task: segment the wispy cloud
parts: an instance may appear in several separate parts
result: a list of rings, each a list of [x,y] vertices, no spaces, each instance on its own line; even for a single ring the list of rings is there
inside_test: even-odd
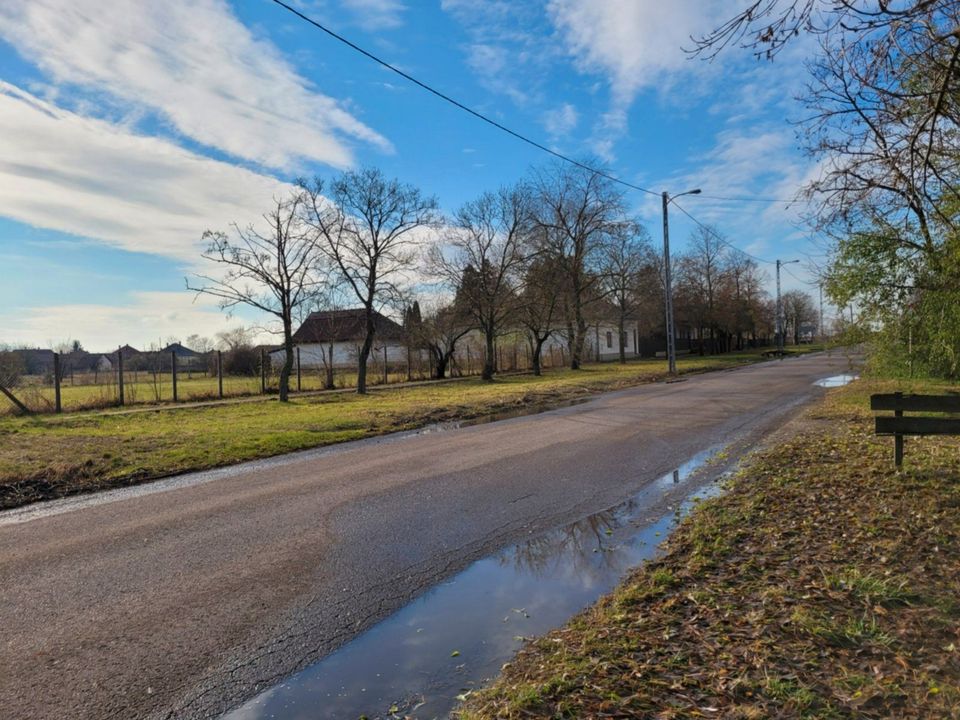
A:
[[[213,301],[184,292],[140,292],[130,295],[125,305],[83,304],[61,304],[53,306],[10,308],[8,313],[0,313],[0,325],[4,333],[3,342],[36,346],[44,346],[69,339],[78,339],[92,351],[102,351],[128,343],[143,350],[153,343],[162,343],[171,338],[184,339],[193,333],[209,337],[239,323],[222,313]]]
[[[256,219],[273,195],[284,192],[286,186],[275,179],[236,166],[197,155],[163,139],[140,136],[107,121],[86,118],[62,109],[0,80],[0,214],[34,226],[90,238],[113,247],[165,256],[188,262],[197,261],[201,234],[207,227],[224,228],[232,221],[243,223]]]
[[[690,59],[684,48],[690,44],[689,37],[710,29],[727,10],[704,0],[672,0],[668,2],[636,2],[632,0],[548,0],[547,10],[567,52],[581,72],[598,74],[605,78],[610,90],[610,107],[594,127],[594,151],[610,161],[614,143],[627,130],[627,112],[640,90],[659,87],[673,87],[683,77],[711,72],[710,66]],[[688,85],[680,90],[679,100],[692,89]]]
[[[564,103],[559,106],[544,113],[543,118],[544,127],[549,135],[553,138],[560,138],[567,135],[575,129],[577,125],[579,117],[576,109],[571,103]]]
[[[352,13],[358,24],[366,30],[371,32],[396,29],[403,25],[403,16],[407,8],[401,0],[342,0],[342,4]]]
[[[167,0],[163,2],[76,0],[66,3],[55,0],[35,0],[25,3],[0,3],[0,35],[42,70],[56,87],[97,94],[127,104],[133,114],[147,108],[178,133],[240,159],[279,169],[295,169],[305,162],[320,162],[340,168],[353,164],[352,142],[370,143],[384,151],[392,149],[388,141],[298,74],[271,41],[253,34],[221,0]],[[380,9],[381,13],[400,4],[389,0],[352,0],[354,5]],[[90,106],[91,97],[81,98]]]

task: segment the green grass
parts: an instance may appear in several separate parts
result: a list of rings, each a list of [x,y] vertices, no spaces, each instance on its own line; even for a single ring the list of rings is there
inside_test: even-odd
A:
[[[611,594],[555,632],[528,644],[489,687],[468,696],[459,711],[461,720],[606,717],[762,719],[767,718],[960,718],[960,450],[960,438],[909,438],[902,472],[893,468],[892,439],[874,437],[868,395],[895,389],[932,394],[956,387],[921,380],[904,383],[865,380],[834,391],[807,412],[796,437],[757,454],[720,497],[703,502],[676,530],[663,556],[635,572]]]
[[[490,384],[473,378],[455,382],[378,389],[364,397],[349,392],[297,398],[284,405],[273,399],[198,407],[161,406],[156,409],[130,413],[88,412],[22,417],[0,416],[0,507],[9,507],[73,493],[120,486],[177,473],[213,467],[445,421],[460,420],[522,407],[545,405],[664,378],[664,361],[644,360],[621,365],[616,363],[589,365],[578,371],[556,370],[537,377],[530,375],[505,376]],[[705,357],[690,357],[679,360],[679,371],[685,373],[722,369],[758,361],[757,352]]]

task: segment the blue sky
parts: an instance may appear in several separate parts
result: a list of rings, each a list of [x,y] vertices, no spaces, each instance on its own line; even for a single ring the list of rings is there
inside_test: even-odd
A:
[[[105,348],[128,342],[136,346],[197,333],[211,336],[231,323],[255,321],[246,313],[228,320],[218,308],[184,290],[184,276],[201,267],[202,232],[254,221],[286,184],[301,175],[330,176],[345,168],[370,163],[437,196],[446,212],[483,191],[514,181],[548,157],[438,100],[307,25],[268,0],[169,0],[165,3],[34,0],[0,7],[0,342],[46,345],[77,337],[88,347]],[[818,167],[798,149],[793,121],[803,114],[792,98],[803,89],[802,43],[770,64],[735,50],[708,64],[683,52],[688,37],[709,30],[734,5],[703,0],[554,0],[519,2],[504,0],[297,0],[296,7],[388,60],[493,118],[568,155],[593,158],[619,177],[658,191],[702,188],[703,196],[686,198],[682,205],[699,219],[713,224],[734,244],[762,258],[795,258],[818,252],[799,220],[801,205],[715,200],[709,196],[791,198]],[[659,199],[630,191],[628,199],[655,239],[660,240]],[[671,216],[671,237],[681,250],[692,224],[677,212]],[[784,287],[801,287],[798,279],[784,275]],[[799,265],[791,272],[807,280]]]

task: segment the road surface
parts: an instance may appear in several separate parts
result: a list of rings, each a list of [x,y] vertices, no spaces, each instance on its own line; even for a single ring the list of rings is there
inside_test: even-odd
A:
[[[583,404],[541,414],[455,430],[365,440],[103,494],[52,502],[0,514],[0,624],[0,714],[9,718],[214,717],[330,651],[467,563],[529,535],[614,505],[705,447],[737,441],[749,443],[783,423],[801,404],[823,393],[812,382],[848,370],[845,356],[812,355],[610,393]]]

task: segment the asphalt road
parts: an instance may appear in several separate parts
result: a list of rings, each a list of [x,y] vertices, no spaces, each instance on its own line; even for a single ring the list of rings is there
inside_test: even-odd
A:
[[[626,390],[552,412],[461,429],[361,441],[107,493],[0,513],[0,716],[13,718],[214,717],[283,677],[326,654],[435,583],[474,560],[516,540],[614,505],[700,450],[721,443],[750,443],[779,426],[803,403],[823,393],[812,381],[849,370],[845,356],[813,355]]]

